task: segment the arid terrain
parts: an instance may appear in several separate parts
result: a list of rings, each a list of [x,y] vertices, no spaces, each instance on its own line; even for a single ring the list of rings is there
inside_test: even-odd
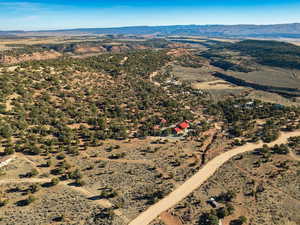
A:
[[[144,36],[108,35],[90,35],[83,37],[79,36],[61,37],[24,37],[0,39],[0,224],[11,225],[81,224],[86,225],[185,225],[239,225],[294,225],[299,224],[299,149],[300,145],[299,58],[300,47],[283,42],[218,38],[184,37],[149,38]],[[267,52],[266,59],[261,56]],[[253,45],[258,51],[252,51]]]

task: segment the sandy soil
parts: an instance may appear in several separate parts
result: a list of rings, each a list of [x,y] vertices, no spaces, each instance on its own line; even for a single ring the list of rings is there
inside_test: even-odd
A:
[[[23,179],[6,179],[0,180],[0,185],[4,184],[17,183],[41,183],[50,182],[51,180],[52,179],[44,178],[25,178]]]
[[[58,186],[64,186],[82,195],[88,199],[93,199],[93,202],[104,208],[112,208],[112,204],[109,200],[105,199],[97,199],[99,195],[99,191],[95,192],[94,190],[88,189],[84,187],[73,186],[69,181],[63,181],[59,182]],[[51,178],[24,178],[20,179],[16,178],[14,179],[10,178],[8,179],[4,179],[0,180],[0,185],[2,185],[14,183],[46,183],[51,182]],[[35,162],[24,156],[20,154],[17,153],[12,157],[16,157],[29,163],[40,172],[41,172],[35,163]],[[114,212],[117,216],[121,217],[125,223],[129,223],[129,219],[125,216],[121,210],[115,208]],[[132,163],[143,163],[138,160],[132,160],[135,162]]]
[[[175,205],[186,197],[192,192],[200,186],[210,177],[226,162],[236,155],[250,151],[262,147],[264,143],[261,142],[257,143],[249,143],[243,146],[233,149],[218,156],[210,161],[193,176],[163,199],[158,202],[150,207],[130,223],[128,225],[146,225],[150,223],[162,213],[170,208]],[[284,133],[275,141],[268,145],[271,146],[278,144],[286,143],[289,137],[300,136],[300,130],[288,133]]]
[[[235,86],[223,80],[217,80],[213,81],[205,82],[194,83],[192,84],[192,88],[196,89],[213,90],[231,89],[241,89],[242,87]]]
[[[12,103],[13,99],[20,97],[18,94],[14,93],[15,94],[10,95],[7,100],[6,103],[6,110],[8,111],[12,110],[13,106]]]
[[[183,225],[179,218],[174,216],[167,212],[165,212],[161,214],[160,217],[163,222],[167,225]]]
[[[159,83],[155,81],[153,81],[153,78],[158,75],[158,71],[156,71],[151,74],[150,75],[150,81],[154,83],[156,86],[160,86],[160,83]]]
[[[289,155],[290,155],[291,158],[297,161],[300,161],[300,157],[295,154],[294,152],[290,151]]]

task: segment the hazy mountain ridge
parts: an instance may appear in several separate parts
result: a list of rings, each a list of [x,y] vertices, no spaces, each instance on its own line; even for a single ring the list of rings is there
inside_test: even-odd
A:
[[[71,29],[55,30],[33,31],[0,31],[0,35],[18,35],[27,34],[36,35],[53,33],[80,34],[121,34],[144,35],[150,34],[165,35],[202,35],[206,36],[245,37],[287,37],[296,38],[300,37],[300,23],[294,23],[290,24],[285,24],[263,25],[184,25],[162,26],[137,26],[127,27],[105,28],[85,28]]]

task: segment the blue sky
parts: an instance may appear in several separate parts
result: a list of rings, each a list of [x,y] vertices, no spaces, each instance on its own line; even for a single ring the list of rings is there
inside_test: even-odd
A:
[[[125,26],[148,25],[164,25],[187,24],[265,24],[288,23],[300,22],[300,0],[233,0],[162,0],[154,0],[150,1],[140,0],[108,0],[104,1],[92,0],[23,0],[19,0],[15,1],[11,0],[0,0],[0,30],[29,30],[52,29],[77,28],[86,27],[108,27]]]

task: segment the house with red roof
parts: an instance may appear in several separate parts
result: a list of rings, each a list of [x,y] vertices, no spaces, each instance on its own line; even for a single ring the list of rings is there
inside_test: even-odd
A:
[[[189,123],[185,121],[185,122],[180,123],[178,126],[178,127],[182,129],[186,129],[190,127]]]
[[[183,122],[177,125],[178,126],[174,128],[175,133],[177,134],[181,133],[186,129],[190,127],[189,122],[190,121],[187,121]]]

